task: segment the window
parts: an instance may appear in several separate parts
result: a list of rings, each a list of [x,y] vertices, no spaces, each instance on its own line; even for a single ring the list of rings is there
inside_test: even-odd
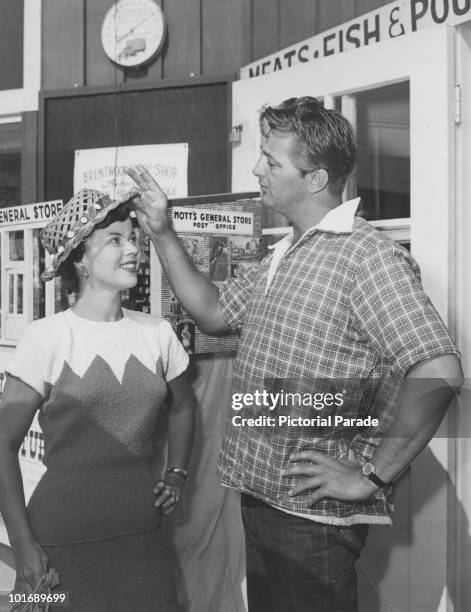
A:
[[[69,307],[71,299],[62,288],[58,279],[49,283],[44,283],[41,278],[50,257],[45,251],[40,240],[41,229],[56,212],[60,201],[54,201],[47,207],[36,204],[23,205],[0,209],[0,344],[9,345],[15,344],[21,338],[26,325],[35,319],[41,318]],[[36,219],[41,213],[43,216],[42,220]]]
[[[362,199],[362,213],[367,220],[378,220],[410,217],[410,138],[409,83],[405,82],[368,90],[356,94],[356,116],[358,148],[358,156],[356,176],[357,192]]]
[[[358,213],[388,236],[410,249],[410,125],[409,82],[405,82],[370,89],[347,96],[336,96],[331,101],[332,107],[339,112],[343,112],[355,127],[357,136],[358,154],[356,168],[347,186],[344,200],[357,195],[361,197],[361,207]],[[266,244],[270,244],[288,231],[286,227],[268,227],[262,231],[266,237]],[[274,215],[269,211],[267,215],[274,219]]]
[[[0,69],[0,118],[15,116],[19,117],[22,112],[38,110],[38,93],[40,89],[41,77],[41,30],[42,0],[0,0],[0,56],[3,60]]]
[[[19,121],[18,123],[0,124],[0,208],[13,206],[21,204],[21,158],[22,136],[22,125]]]
[[[25,257],[25,230],[16,230],[2,234],[2,279],[3,283],[1,295],[2,322],[1,326],[2,336],[8,340],[14,340],[20,337],[26,324],[25,293],[26,284],[25,279],[26,270]]]
[[[24,12],[24,4],[23,0],[0,0],[0,56],[5,59],[1,62],[0,75],[0,90],[18,89],[23,87],[23,34]]]

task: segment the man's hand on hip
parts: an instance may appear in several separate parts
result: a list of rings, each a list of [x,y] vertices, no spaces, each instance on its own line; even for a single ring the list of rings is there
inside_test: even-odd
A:
[[[136,196],[133,200],[134,207],[139,225],[148,235],[158,235],[168,230],[170,226],[168,219],[167,196],[152,176],[144,166],[136,165],[135,169],[126,167],[125,171],[128,175],[135,182],[141,193],[141,196]]]
[[[378,488],[362,475],[360,466],[356,463],[345,460],[339,460],[329,457],[322,453],[311,450],[296,452],[290,458],[290,467],[282,471],[283,477],[302,476],[303,480],[289,491],[288,496],[293,497],[307,491],[313,491],[306,503],[311,506],[322,499],[329,498],[352,502],[359,501],[369,498]]]

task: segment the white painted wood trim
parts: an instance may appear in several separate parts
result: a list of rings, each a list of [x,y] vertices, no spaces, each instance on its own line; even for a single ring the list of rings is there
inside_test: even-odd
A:
[[[24,0],[23,43],[23,88],[0,91],[0,118],[24,112],[38,110],[38,94],[41,87],[41,48],[42,0]]]

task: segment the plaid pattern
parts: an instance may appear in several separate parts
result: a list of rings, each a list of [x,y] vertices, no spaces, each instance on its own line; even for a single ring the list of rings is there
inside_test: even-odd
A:
[[[286,406],[271,412],[265,407],[245,407],[239,412],[230,409],[219,464],[219,474],[223,483],[253,495],[280,509],[325,522],[348,524],[359,522],[389,522],[393,510],[392,501],[393,491],[379,491],[365,502],[353,504],[331,499],[322,500],[310,509],[306,504],[307,493],[292,499],[286,494],[296,480],[281,477],[280,472],[293,452],[304,449],[313,449],[337,458],[355,457],[360,464],[368,461],[394,416],[395,399],[408,369],[420,362],[444,354],[457,354],[456,349],[443,323],[421,286],[418,266],[406,250],[377,231],[361,218],[355,218],[351,232],[338,233],[311,228],[283,257],[266,292],[267,276],[273,254],[269,256],[254,270],[224,283],[220,289],[220,300],[226,322],[242,332],[234,372],[232,393],[251,393],[265,389],[270,392],[343,393],[343,404],[336,412],[344,417],[379,417],[379,430],[324,426],[238,427],[231,423],[235,414],[247,417],[287,415],[307,417],[325,417],[336,408],[315,409],[308,405]]]

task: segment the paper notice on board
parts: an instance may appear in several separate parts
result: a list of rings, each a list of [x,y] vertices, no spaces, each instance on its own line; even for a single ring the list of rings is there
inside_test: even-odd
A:
[[[147,168],[169,198],[179,198],[188,196],[188,143],[175,143],[173,144],[164,144],[83,149],[75,151],[74,176],[74,192],[84,188],[96,189],[110,195],[113,199],[121,196],[136,186],[125,172],[125,167],[134,167],[137,163]]]

